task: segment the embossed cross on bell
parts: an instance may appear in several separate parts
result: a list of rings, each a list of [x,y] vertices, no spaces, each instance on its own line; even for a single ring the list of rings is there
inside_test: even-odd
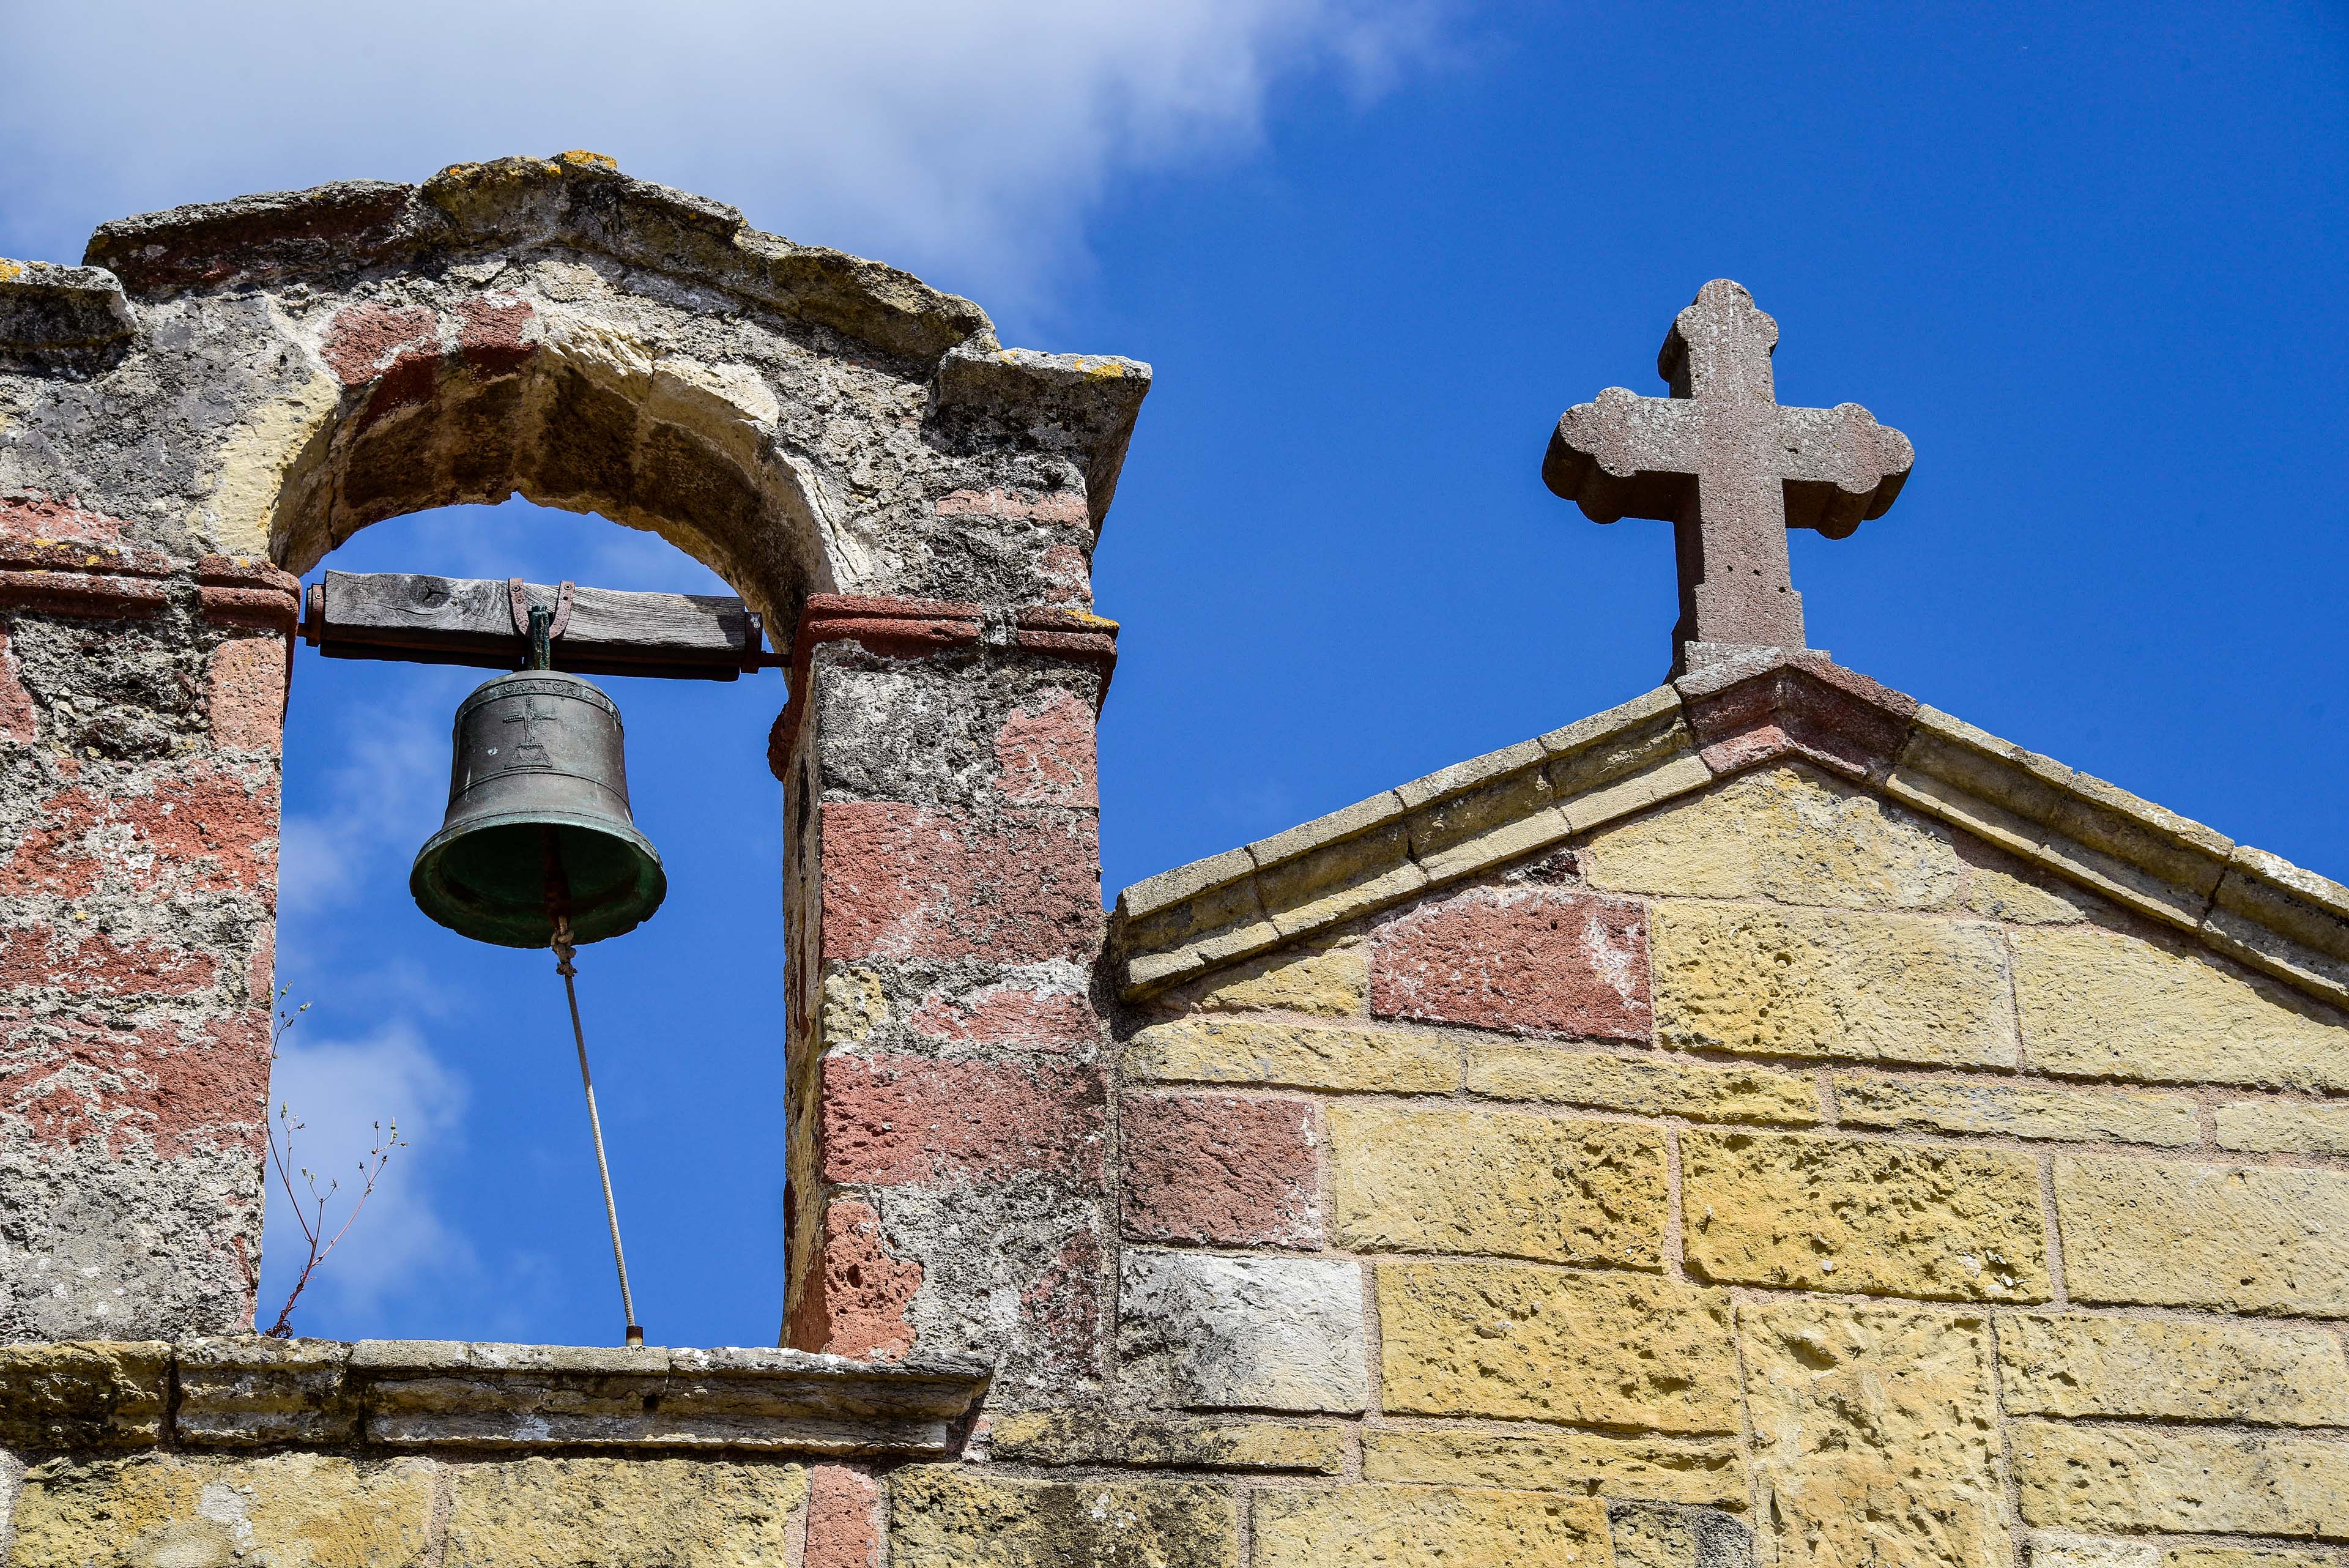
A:
[[[556,919],[567,917],[573,943],[588,943],[628,931],[657,911],[666,894],[660,857],[632,822],[626,788],[621,717],[612,700],[585,678],[548,669],[549,611],[530,610],[531,668],[492,678],[461,702],[455,718],[450,792],[444,826],[419,851],[409,878],[412,894],[427,916],[464,936],[503,946],[545,949],[554,940]]]

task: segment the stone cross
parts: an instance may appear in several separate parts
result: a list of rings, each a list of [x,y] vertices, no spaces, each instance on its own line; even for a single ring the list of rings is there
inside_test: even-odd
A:
[[[1775,402],[1772,360],[1779,329],[1741,285],[1726,279],[1709,282],[1677,317],[1659,355],[1658,369],[1671,395],[1651,399],[1615,387],[1564,413],[1551,441],[1542,471],[1547,486],[1601,524],[1633,515],[1674,523],[1681,601],[1672,674],[1757,648],[1795,650],[1805,646],[1801,597],[1791,585],[1786,528],[1806,526],[1839,539],[1890,507],[1914,463],[1910,441],[1853,402],[1827,410],[1782,407]]]

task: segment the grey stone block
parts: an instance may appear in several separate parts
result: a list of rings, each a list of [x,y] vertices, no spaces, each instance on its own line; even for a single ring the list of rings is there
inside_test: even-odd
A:
[[[1366,1348],[1361,1267],[1353,1262],[1299,1258],[1240,1257],[1174,1251],[1129,1251],[1123,1261],[1121,1339],[1126,1374],[1139,1386],[1162,1390],[1172,1403],[1195,1407],[1354,1413],[1366,1406]]]

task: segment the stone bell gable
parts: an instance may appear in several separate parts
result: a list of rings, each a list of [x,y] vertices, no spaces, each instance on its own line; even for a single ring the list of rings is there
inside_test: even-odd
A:
[[[282,725],[304,573],[364,525],[407,511],[514,495],[653,530],[726,578],[789,664],[768,762],[785,784],[792,961],[777,980],[777,1049],[790,1037],[797,1095],[815,1093],[823,967],[888,928],[886,983],[945,1007],[995,986],[1037,995],[1060,1034],[998,1033],[968,1046],[966,1069],[1015,1081],[1040,1073],[1096,1107],[1088,980],[1101,929],[1092,728],[1114,657],[1114,624],[1091,615],[1090,561],[1150,372],[1133,360],[1004,348],[982,310],[883,265],[756,232],[730,206],[627,177],[595,154],[456,165],[417,185],[359,182],[175,210],[103,225],[81,267],[0,263],[0,1333],[26,1339],[229,1333],[250,1327],[261,1223]],[[930,1341],[983,1337],[994,1294],[1034,1297],[1032,1343],[1085,1335],[1052,1281],[1083,1300],[1102,1259],[1097,1164],[1020,1190],[1022,1241],[907,1290]],[[864,857],[918,839],[941,877],[1032,886],[1012,907],[1059,922],[1049,937],[959,904],[924,928],[855,892]],[[795,1303],[826,1276],[823,1248],[870,1245],[880,1180],[833,1220],[807,1103],[792,1235]],[[797,1314],[806,1348],[883,1345],[835,1296]],[[933,1180],[921,1224],[991,1234],[960,1206],[1009,1200],[986,1184]],[[853,1168],[906,1172],[916,1156],[900,1152]],[[876,1282],[920,1275],[919,1263],[874,1264]],[[1070,1046],[1077,1067],[1029,1060]]]
[[[1364,1489],[1284,1501],[1280,1511],[1402,1541],[1440,1510],[1468,1508],[1512,1542],[1537,1538],[1572,1498],[1605,1499],[1621,1563],[1626,1519],[1660,1503],[1777,1563],[2118,1562],[2281,1540],[2349,1540],[2349,891],[1808,655],[1764,652],[1707,668],[1625,705],[1125,890],[1112,928],[1112,969],[1129,1011],[1122,1055],[1123,1342],[1188,1402],[1338,1412],[1358,1420]]]

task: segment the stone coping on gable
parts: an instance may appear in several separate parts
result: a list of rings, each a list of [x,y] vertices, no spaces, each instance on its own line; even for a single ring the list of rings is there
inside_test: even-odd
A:
[[[947,1455],[989,1380],[986,1366],[947,1361],[877,1364],[782,1348],[597,1348],[458,1342],[278,1340],[255,1335],[163,1342],[78,1342],[0,1345],[0,1447],[23,1451],[155,1447],[248,1448],[287,1444],[402,1451],[428,1449],[642,1449],[803,1452],[839,1455]]]
[[[1736,773],[1789,756],[1802,759],[1953,826],[2329,1003],[2349,1004],[2349,888],[1918,702],[1815,653],[1756,650],[1722,659],[1598,716],[1428,775],[1263,840],[1149,877],[1121,893],[1112,919],[1112,957],[1120,994],[1131,1002],[1447,884],[1494,869]]]

